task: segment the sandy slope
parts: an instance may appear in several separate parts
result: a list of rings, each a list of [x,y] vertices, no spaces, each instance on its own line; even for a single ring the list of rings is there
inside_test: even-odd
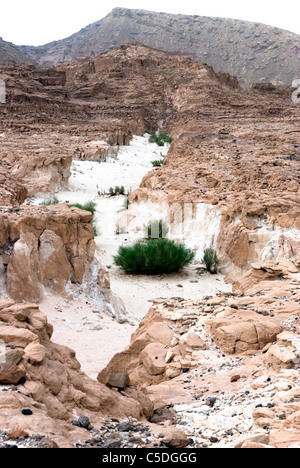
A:
[[[61,192],[56,195],[60,201],[77,202],[83,203],[92,200],[96,202],[96,224],[98,229],[96,257],[110,269],[112,291],[121,298],[132,316],[139,320],[145,315],[151,304],[151,300],[160,297],[173,297],[196,298],[214,294],[219,291],[231,291],[231,286],[225,283],[222,275],[212,275],[199,271],[196,265],[191,265],[182,272],[177,274],[154,277],[134,276],[127,275],[113,264],[113,257],[117,252],[119,246],[128,244],[134,239],[134,234],[115,234],[115,223],[124,212],[124,196],[109,197],[102,194],[112,186],[123,185],[128,192],[138,187],[142,178],[152,168],[151,161],[159,158],[168,151],[167,145],[162,148],[148,142],[147,137],[135,137],[129,147],[121,147],[117,160],[109,159],[105,162],[74,161],[68,191]],[[67,345],[75,350],[85,372],[93,378],[103,368],[115,353],[122,350],[127,346],[134,328],[128,323],[120,324],[113,320],[97,305],[93,304],[91,298],[71,300],[49,295],[41,303],[41,310],[46,313],[54,327],[54,341]],[[39,203],[48,196],[35,198],[34,203]]]

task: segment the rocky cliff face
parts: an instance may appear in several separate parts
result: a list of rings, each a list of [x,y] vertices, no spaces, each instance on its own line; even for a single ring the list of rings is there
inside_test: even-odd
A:
[[[68,38],[39,47],[21,47],[20,50],[42,64],[48,66],[61,61],[72,60],[85,55],[94,56],[129,42],[138,42],[162,50],[179,54],[186,54],[195,60],[212,65],[215,71],[222,71],[238,76],[243,86],[248,86],[255,82],[273,82],[277,84],[291,85],[292,81],[300,76],[299,62],[300,44],[298,35],[272,27],[261,24],[237,20],[196,16],[176,15],[121,8],[115,8],[109,15]]]

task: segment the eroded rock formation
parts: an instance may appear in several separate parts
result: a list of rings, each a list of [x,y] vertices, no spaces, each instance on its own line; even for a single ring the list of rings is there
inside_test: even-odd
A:
[[[60,447],[69,447],[86,439],[86,430],[74,427],[71,423],[77,413],[84,414],[93,422],[109,417],[130,417],[139,419],[144,417],[143,406],[139,401],[148,402],[146,395],[141,399],[137,390],[131,393],[135,398],[130,396],[126,397],[88,377],[80,370],[80,365],[75,356],[75,352],[66,347],[55,344],[51,340],[53,328],[36,304],[20,304],[11,300],[1,300],[0,307],[0,339],[4,341],[6,350],[4,358],[0,364],[0,425],[2,429],[8,427],[16,429],[20,427],[31,434],[38,433],[47,434],[52,433],[51,439],[57,442]],[[149,411],[149,402],[144,411]]]
[[[215,446],[252,448],[259,447],[287,447],[298,446],[300,433],[298,413],[300,409],[299,390],[300,341],[299,336],[299,280],[299,271],[291,265],[270,263],[267,272],[265,264],[255,265],[251,282],[249,273],[238,283],[234,294],[219,294],[214,297],[206,297],[201,300],[166,299],[156,300],[132,337],[131,343],[123,352],[116,355],[98,377],[99,382],[106,383],[111,372],[121,370],[129,374],[129,384],[142,388],[154,403],[154,410],[167,404],[175,406],[177,424],[182,424],[186,434],[195,439],[197,447]],[[272,269],[278,273],[272,277],[269,273]],[[260,277],[258,281],[256,271],[260,271]]]

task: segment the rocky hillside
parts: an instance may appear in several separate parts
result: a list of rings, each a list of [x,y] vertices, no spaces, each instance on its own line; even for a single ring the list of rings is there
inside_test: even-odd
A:
[[[122,44],[133,42],[138,42],[161,50],[188,55],[195,60],[212,65],[215,71],[221,71],[236,75],[244,86],[248,86],[255,82],[271,82],[278,84],[291,85],[292,81],[300,77],[300,40],[298,35],[266,25],[238,20],[195,16],[178,15],[120,8],[116,8],[104,18],[90,25],[68,38],[39,47],[21,47],[20,50],[47,67],[60,61],[68,61],[84,55],[95,56],[102,52],[109,51]]]
[[[163,166],[145,176],[139,191],[130,194],[133,223],[139,224],[139,201],[154,203],[157,209],[175,202],[201,204],[209,211],[203,220],[195,211],[192,224],[207,226],[206,233],[188,236],[192,248],[201,256],[201,239],[209,244],[214,243],[218,248],[224,271],[239,275],[247,269],[249,262],[258,261],[262,255],[275,261],[280,256],[299,263],[297,236],[293,230],[299,230],[299,147],[295,138],[297,131],[295,122],[299,121],[299,107],[291,101],[292,88],[260,84],[246,90],[240,87],[235,77],[220,73],[185,56],[171,54],[137,44],[122,47],[94,58],[89,57],[59,64],[49,69],[38,70],[34,65],[2,65],[0,76],[7,83],[7,103],[1,106],[0,122],[1,148],[0,178],[2,202],[4,265],[6,288],[11,291],[24,291],[18,284],[22,280],[13,266],[18,262],[13,252],[21,231],[24,236],[21,243],[28,246],[27,262],[32,266],[39,264],[41,238],[44,227],[38,211],[15,208],[29,196],[39,192],[54,192],[68,183],[72,158],[76,157],[78,147],[89,159],[89,144],[102,138],[103,142],[113,141],[118,145],[128,144],[133,133],[142,135],[145,131],[154,132],[160,128],[176,137]],[[54,236],[50,242],[67,251],[67,257],[64,281],[75,280],[81,282],[86,271],[82,269],[78,254],[73,258],[73,243],[85,245],[80,249],[83,261],[93,259],[89,248],[92,244],[91,225],[80,230],[83,239],[72,238],[71,244],[66,233],[53,231],[64,243]],[[72,224],[73,214],[63,206],[53,213]],[[36,279],[37,285],[29,300],[39,297],[39,284],[45,285],[48,281],[44,273]],[[25,236],[27,225],[31,226],[31,236]],[[217,226],[210,224],[210,219],[217,220]],[[17,209],[17,226],[13,212]],[[20,300],[20,296],[14,294],[13,299]],[[38,228],[33,227],[37,218]],[[26,223],[21,223],[24,215]],[[279,227],[272,229],[274,223]]]
[[[27,55],[21,51],[18,47],[13,44],[9,42],[4,41],[1,37],[0,40],[0,62],[7,63],[20,63],[33,62],[32,58]]]
[[[135,43],[123,46],[95,57],[86,57],[41,70],[32,65],[0,65],[0,76],[7,84],[7,102],[0,106],[0,287],[0,339],[6,343],[7,362],[0,365],[0,441],[15,440],[17,428],[31,436],[50,434],[56,444],[67,446],[79,443],[85,446],[119,447],[123,444],[172,446],[281,447],[299,446],[300,435],[299,370],[299,322],[300,212],[299,135],[300,107],[291,100],[293,88],[260,83],[246,90],[241,88],[236,77],[221,73],[188,57],[161,51]],[[174,139],[163,164],[146,175],[139,188],[129,194],[130,204],[125,214],[130,229],[142,230],[141,213],[148,207],[161,218],[165,217],[164,206],[171,211],[170,236],[181,207],[187,204],[191,210],[184,241],[195,251],[200,284],[203,245],[214,247],[218,252],[221,270],[233,286],[233,292],[185,300],[179,297],[157,299],[133,336],[129,347],[114,357],[105,370],[99,369],[98,382],[86,378],[71,349],[53,344],[51,338],[53,330],[37,303],[45,290],[58,294],[75,292],[81,287],[89,295],[88,284],[101,286],[94,264],[94,234],[91,214],[68,205],[32,206],[24,204],[26,197],[44,191],[53,193],[68,183],[72,159],[84,155],[85,160],[94,158],[92,144],[104,140],[103,152],[114,142],[115,146],[129,145],[132,135],[158,131],[168,132]],[[154,441],[149,427],[154,421],[163,423]],[[97,428],[87,438],[88,420]],[[164,434],[174,426],[178,434]]]

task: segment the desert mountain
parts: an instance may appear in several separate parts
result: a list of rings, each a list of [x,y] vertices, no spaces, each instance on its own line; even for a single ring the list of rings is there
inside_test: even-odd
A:
[[[4,41],[1,37],[0,39],[0,62],[13,63],[17,63],[32,62],[33,60],[19,49],[18,47],[13,44],[9,42]]]
[[[85,55],[93,56],[113,49],[125,43],[136,42],[165,51],[188,55],[195,60],[212,65],[215,71],[223,71],[237,76],[243,86],[248,86],[255,82],[272,82],[276,84],[291,85],[293,79],[300,78],[300,38],[296,34],[263,24],[231,19],[196,16],[178,15],[120,8],[116,8],[104,18],[88,26],[64,40],[56,41],[39,47],[23,46],[19,49],[43,65],[48,66],[61,61],[69,61]]]

